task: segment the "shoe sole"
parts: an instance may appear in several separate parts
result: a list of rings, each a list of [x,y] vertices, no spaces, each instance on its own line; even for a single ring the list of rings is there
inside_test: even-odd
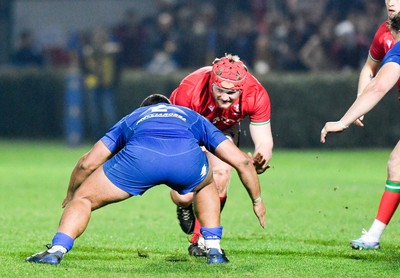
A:
[[[379,245],[374,247],[366,247],[356,244],[350,243],[350,247],[355,250],[376,250],[380,248],[380,246]]]
[[[225,264],[229,262],[229,261],[224,260],[222,261],[212,261],[206,262],[209,264]]]
[[[207,255],[208,254],[204,251],[205,252],[195,251],[188,251],[189,256],[198,257],[206,257]]]
[[[28,257],[25,261],[30,263],[45,264],[54,265],[58,265],[61,261],[63,257],[63,255],[61,252],[57,251],[55,253],[51,253],[51,254],[46,251],[44,252],[48,253],[43,255],[44,256],[40,256],[44,253],[39,253],[35,255]]]
[[[221,264],[228,263],[229,261],[229,259],[225,257],[220,257],[218,258],[207,258],[207,263],[210,264]]]

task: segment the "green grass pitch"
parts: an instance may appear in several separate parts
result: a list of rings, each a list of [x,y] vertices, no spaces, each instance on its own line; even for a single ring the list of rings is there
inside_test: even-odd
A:
[[[381,249],[374,251],[357,251],[349,249],[349,241],[360,236],[361,228],[368,228],[373,221],[386,179],[386,162],[391,150],[330,150],[322,148],[317,150],[275,150],[270,169],[260,177],[262,185],[262,195],[267,205],[267,226],[265,230],[260,227],[252,209],[252,204],[237,176],[233,175],[225,208],[222,215],[223,237],[221,244],[231,262],[225,265],[207,265],[204,258],[192,258],[187,255],[188,237],[179,229],[174,206],[169,197],[169,189],[164,186],[154,188],[141,197],[134,197],[126,201],[108,206],[94,212],[86,232],[75,241],[74,247],[58,266],[29,264],[24,261],[27,256],[44,250],[44,245],[50,242],[56,230],[62,210],[61,203],[65,195],[70,174],[76,162],[90,147],[69,148],[59,142],[25,142],[1,140],[0,146],[0,272],[3,277],[397,277],[400,270],[400,227],[398,213],[394,217],[381,240]]]

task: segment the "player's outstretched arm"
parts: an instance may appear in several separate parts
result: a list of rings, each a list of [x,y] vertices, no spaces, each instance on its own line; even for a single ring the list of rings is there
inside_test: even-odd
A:
[[[361,95],[366,87],[376,75],[380,66],[381,62],[382,61],[376,61],[371,58],[369,54],[368,56],[365,63],[360,72],[358,83],[357,96],[358,97]],[[363,127],[363,124],[364,114],[354,121],[355,125]]]
[[[340,120],[336,122],[327,122],[321,130],[320,141],[325,144],[327,133],[340,132],[347,128],[352,123],[370,111],[385,95],[396,83],[400,75],[400,66],[396,63],[386,63],[380,70],[377,75],[366,87],[363,92],[355,101]]]
[[[254,167],[255,167],[257,174],[261,174],[265,172],[270,166],[268,163],[272,156],[273,145],[273,141],[270,123],[262,125],[256,125],[250,124],[249,127],[251,137],[255,147],[254,155],[247,153],[252,158]]]
[[[72,198],[74,193],[87,178],[93,172],[112,156],[111,151],[105,146],[103,142],[98,141],[89,152],[88,152],[81,157],[72,171],[70,179],[66,197],[62,203],[63,209]]]
[[[266,221],[266,211],[265,206],[261,198],[261,191],[258,176],[252,163],[251,158],[241,151],[229,140],[225,140],[216,148],[215,155],[222,160],[229,164],[236,169],[238,174],[250,197],[253,203],[253,210],[257,217],[261,226],[264,228]]]

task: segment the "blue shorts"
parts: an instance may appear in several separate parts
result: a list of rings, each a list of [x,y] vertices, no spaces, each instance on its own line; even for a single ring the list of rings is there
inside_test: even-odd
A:
[[[164,184],[177,191],[181,194],[186,194],[194,190],[206,177],[209,170],[209,166],[207,158],[203,151],[198,147],[190,149],[186,152],[177,154],[167,154],[159,152],[139,146],[135,146],[135,148],[131,148],[128,153],[124,148],[104,164],[104,173],[113,184],[128,193],[134,196],[141,195],[150,188],[160,184]]]

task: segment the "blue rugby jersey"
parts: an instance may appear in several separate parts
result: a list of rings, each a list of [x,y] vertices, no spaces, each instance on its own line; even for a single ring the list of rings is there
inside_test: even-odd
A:
[[[381,67],[385,64],[389,62],[394,62],[400,65],[400,43],[396,43],[393,47],[393,48],[388,51],[384,58],[382,62]]]
[[[207,158],[198,145],[203,145],[210,151],[214,153],[215,149],[222,141],[227,140],[224,134],[220,131],[205,118],[199,114],[187,108],[163,103],[139,108],[119,121],[101,140],[109,149],[115,155],[104,164],[104,171],[106,175],[114,184],[132,195],[141,195],[152,186],[163,183],[183,194],[190,192],[205,178],[209,168]]]

